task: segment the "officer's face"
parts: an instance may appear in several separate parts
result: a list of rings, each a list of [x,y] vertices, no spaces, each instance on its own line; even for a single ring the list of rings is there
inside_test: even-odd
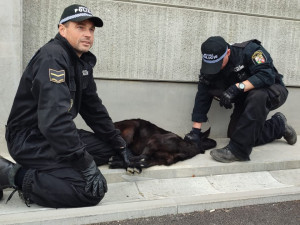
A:
[[[65,38],[67,39],[67,40],[74,49],[79,57],[85,52],[88,52],[91,47],[92,47],[94,39],[94,35],[95,27],[93,22],[89,20],[84,20],[86,21],[76,22],[71,21],[64,24],[60,24],[59,29],[60,34]]]

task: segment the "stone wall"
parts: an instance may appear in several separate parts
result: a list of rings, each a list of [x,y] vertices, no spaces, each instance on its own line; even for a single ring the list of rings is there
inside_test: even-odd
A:
[[[230,43],[239,42],[255,38],[260,40],[272,56],[278,70],[285,75],[284,80],[287,85],[300,86],[299,70],[300,66],[300,57],[299,0],[286,0],[280,1],[268,0],[262,1],[248,0],[244,1],[234,0],[199,1],[195,0],[108,0],[104,1],[94,0],[87,1],[76,1],[89,7],[93,13],[101,17],[104,22],[104,27],[97,30],[95,43],[92,50],[98,58],[99,62],[95,69],[95,77],[110,79],[124,79],[137,80],[193,82],[197,81],[199,70],[201,66],[200,53],[200,44],[210,36],[221,35]],[[24,49],[23,53],[24,67],[36,50],[57,33],[57,24],[64,8],[75,2],[71,0],[24,0]]]
[[[22,13],[21,7],[22,3],[20,0],[12,0],[10,1],[0,0],[0,27],[1,25],[0,34],[0,69],[1,73],[0,78],[0,100],[1,104],[0,109],[0,146],[3,146],[4,140],[5,125],[7,120],[16,90],[18,85],[22,70],[21,61],[22,63],[22,25],[21,21]],[[1,155],[1,148],[0,153]]]

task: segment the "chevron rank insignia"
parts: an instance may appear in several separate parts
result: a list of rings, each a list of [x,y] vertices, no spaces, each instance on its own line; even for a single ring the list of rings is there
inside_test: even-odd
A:
[[[62,70],[58,71],[53,69],[49,69],[49,75],[50,81],[56,83],[60,83],[65,82],[65,70]]]

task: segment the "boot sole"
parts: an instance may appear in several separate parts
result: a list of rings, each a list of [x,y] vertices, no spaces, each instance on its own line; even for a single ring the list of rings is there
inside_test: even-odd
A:
[[[287,135],[283,136],[285,140],[286,140],[288,144],[293,145],[297,142],[297,136],[296,132],[292,126],[287,123],[287,119],[286,119],[285,115],[280,112],[278,112],[274,114],[274,116],[278,116],[279,117],[283,120],[286,127],[289,131],[291,137],[287,137]]]
[[[292,127],[289,125],[287,125],[287,130],[288,128],[289,132],[291,135],[290,134],[288,138],[286,134],[284,137],[284,138],[287,142],[288,144],[293,145],[297,142],[297,136],[296,132],[293,127]]]
[[[211,151],[210,150],[210,155],[211,155],[213,159],[219,162],[225,163],[229,163],[237,161],[242,161],[236,158],[231,160],[220,157],[216,155]]]

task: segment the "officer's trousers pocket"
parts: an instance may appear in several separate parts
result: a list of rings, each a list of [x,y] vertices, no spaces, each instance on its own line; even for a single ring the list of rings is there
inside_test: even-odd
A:
[[[288,90],[283,86],[279,84],[274,84],[267,89],[269,97],[268,96],[267,106],[270,110],[274,110],[278,108],[285,103],[286,100],[288,95]]]

